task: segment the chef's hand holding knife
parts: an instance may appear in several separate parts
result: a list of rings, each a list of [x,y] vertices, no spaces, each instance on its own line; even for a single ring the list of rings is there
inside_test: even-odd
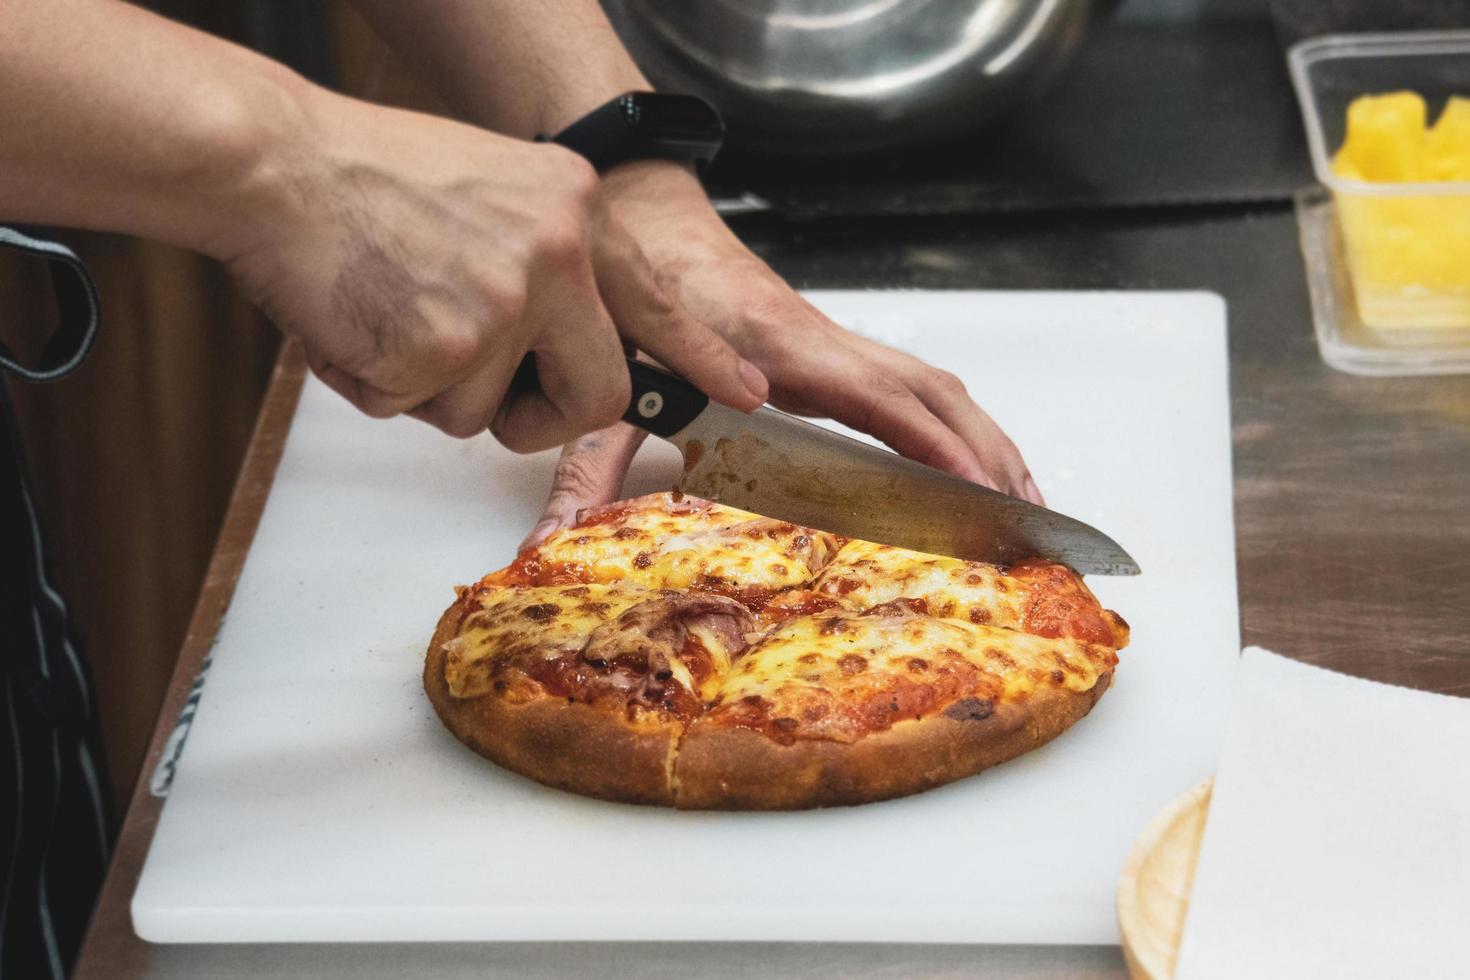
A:
[[[954,375],[841,328],[804,300],[740,242],[711,207],[697,181],[680,167],[651,161],[617,168],[602,179],[611,209],[669,284],[670,291],[692,316],[730,342],[770,380],[770,403],[789,412],[831,418],[874,436],[906,456],[1039,504],[1044,502],[1016,446],[972,398]],[[621,422],[565,445],[544,514],[525,543],[534,543],[559,527],[572,524],[579,509],[617,499],[630,462],[647,433]]]
[[[739,241],[714,211],[693,172],[682,164],[641,160],[615,167],[602,176],[598,194],[605,221],[649,262],[662,299],[681,311],[665,320],[690,323],[717,334],[769,380],[769,401],[787,411],[831,418],[871,434],[906,456],[1038,503],[1043,501],[1017,448],[951,374],[842,329],[806,302]],[[616,93],[651,88],[621,46],[595,0],[571,0],[535,5],[415,5],[383,0],[358,0],[358,5],[463,116],[497,130],[522,134],[555,133]],[[622,423],[577,437],[565,446],[543,518],[527,541],[533,541],[574,521],[578,509],[618,498],[629,463],[646,433]],[[727,405],[747,407],[708,387],[677,362],[638,346]],[[628,323],[614,314],[620,329],[629,337]]]
[[[630,395],[620,336],[673,367],[722,403],[750,410],[766,400],[767,381],[723,340],[668,299],[636,244],[607,219],[595,170],[572,152],[424,114],[377,106],[316,87],[264,57],[125,4],[92,0],[57,0],[46,3],[0,2],[0,168],[0,219],[120,231],[191,248],[222,260],[244,292],[287,334],[301,338],[314,373],[371,417],[411,414],[457,436],[491,429],[512,450],[543,450],[618,419]],[[537,353],[540,387],[503,402],[511,378],[528,350]]]
[[[578,508],[616,497],[639,435],[615,425],[630,396],[622,343],[629,342],[730,407],[751,411],[766,400],[794,412],[828,416],[873,434],[903,454],[1014,494],[1040,499],[1017,450],[951,375],[841,329],[803,301],[725,228],[690,170],[667,161],[628,163],[599,178],[589,164],[563,148],[526,138],[556,132],[615,93],[650,87],[621,46],[595,0],[492,0],[454,4],[356,0],[358,5],[474,126],[351,99],[317,87],[261,56],[128,5],[97,0],[0,1],[0,129],[20,136],[0,142],[0,219],[118,231],[186,247],[219,258],[280,329],[301,339],[313,372],[369,416],[411,415],[459,437],[487,429],[517,452],[567,445],[541,532],[572,519]],[[537,386],[512,390],[514,374],[528,351],[536,354]]]

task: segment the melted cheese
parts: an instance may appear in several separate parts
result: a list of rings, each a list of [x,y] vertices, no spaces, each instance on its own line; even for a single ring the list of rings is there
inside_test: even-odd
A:
[[[447,644],[445,675],[451,694],[463,698],[485,693],[491,684],[487,668],[491,659],[507,657],[531,651],[544,660],[564,653],[581,651],[593,630],[648,597],[640,590],[630,590],[615,586],[591,584],[587,585],[499,588],[472,592],[463,600],[473,604],[462,622],[458,635]]]
[[[974,623],[1019,628],[1024,618],[1024,593],[1015,580],[993,565],[920,553],[863,541],[852,541],[846,544],[819,577],[815,587],[818,592],[842,598],[851,608],[864,609],[901,598],[924,600],[928,615]]]
[[[543,560],[586,567],[593,581],[632,584],[653,588],[683,589],[711,584],[728,586],[732,591],[782,589],[808,583],[838,546],[834,536],[715,504],[685,502],[688,513],[679,513],[669,494],[646,496],[625,507],[589,516],[594,523],[556,531],[538,550]]]
[[[854,540],[846,544],[816,580],[816,591],[842,600],[849,608],[864,609],[901,599],[922,601],[926,615],[981,625],[999,626],[1047,637],[1067,637],[1122,648],[1128,641],[1128,626],[1118,615],[1102,609],[1079,575],[1062,565],[1034,559],[1001,569],[993,565],[915,552]]]
[[[952,655],[995,677],[1001,683],[1000,697],[1019,697],[1043,684],[1061,685],[1078,692],[1092,689],[1101,673],[1117,662],[1109,648],[1070,639],[1048,639],[998,627],[971,624],[919,615],[858,615],[829,613],[795,619],[776,629],[742,654],[721,690],[722,702],[758,694],[779,704],[783,695],[806,688],[838,688],[858,674],[918,674],[935,662]]]
[[[980,718],[998,702],[1022,698],[1045,687],[1090,691],[1117,660],[1114,648],[1126,642],[1126,624],[1101,608],[1074,572],[1050,563],[1022,563],[1009,569],[850,540],[705,502],[660,493],[589,514],[585,524],[560,531],[500,572],[491,574],[460,601],[473,605],[447,649],[446,679],[456,697],[473,697],[492,689],[494,664],[517,657],[557,658],[582,654],[594,632],[609,648],[644,649],[639,616],[613,621],[642,601],[669,601],[670,591],[725,592],[764,611],[743,642],[693,617],[684,623],[689,641],[708,653],[712,670],[697,683],[678,653],[670,657],[671,679],[704,704],[711,717],[762,728],[775,737],[849,740],[907,718],[964,708]],[[587,584],[558,585],[516,584],[531,581],[579,581]]]
[[[907,613],[864,615],[830,613],[793,620],[774,631],[740,658],[720,691],[720,698],[707,716],[710,723],[753,728],[786,745],[800,738],[850,742],[902,722],[943,714],[962,720],[988,718],[1002,702],[1021,700],[1046,685],[1084,692],[1095,686],[1101,673],[1117,662],[1113,649],[1069,639],[1046,639],[1009,630]]]
[[[734,653],[727,648],[725,641],[715,630],[703,625],[696,624],[689,627],[689,635],[695,639],[710,656],[713,668],[709,676],[699,686],[690,685],[703,702],[709,703],[717,697],[721,685],[730,671]]]

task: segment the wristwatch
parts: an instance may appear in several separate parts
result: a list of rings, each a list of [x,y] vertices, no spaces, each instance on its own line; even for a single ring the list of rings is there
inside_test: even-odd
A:
[[[633,160],[660,159],[703,164],[713,159],[722,144],[726,127],[714,106],[693,95],[629,91],[594,110],[552,137],[538,136],[537,140],[554,142],[576,152],[592,163],[599,173]]]

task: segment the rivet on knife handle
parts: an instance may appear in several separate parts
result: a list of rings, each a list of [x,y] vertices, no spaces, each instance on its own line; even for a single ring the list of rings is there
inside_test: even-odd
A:
[[[662,438],[670,437],[684,428],[698,416],[709,403],[708,396],[683,379],[662,370],[629,358],[627,362],[632,384],[632,392],[629,405],[622,417],[624,421]]]

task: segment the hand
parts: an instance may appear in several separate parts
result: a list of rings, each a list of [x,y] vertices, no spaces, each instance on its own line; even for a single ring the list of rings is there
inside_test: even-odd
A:
[[[768,387],[761,373],[663,291],[640,247],[604,210],[595,172],[578,157],[558,147],[505,138],[449,121],[319,93],[312,107],[313,130],[291,158],[287,193],[228,250],[227,264],[246,292],[285,333],[301,338],[313,373],[364,412],[378,418],[406,413],[462,438],[489,429],[516,452],[547,448],[615,421],[626,406],[630,391],[620,336],[684,374],[718,401],[748,411],[765,401]],[[535,352],[540,391],[505,395],[525,353]]]
[[[604,178],[604,193],[611,216],[638,241],[662,284],[695,317],[761,369],[770,382],[770,402],[787,411],[830,418],[873,435],[905,456],[1039,504],[1045,502],[1016,446],[972,399],[954,375],[841,328],[801,298],[736,238],[709,205],[699,185],[687,171],[664,163],[644,163],[618,167]],[[563,452],[545,514],[526,542],[534,543],[558,527],[573,523],[578,509],[618,499],[627,467],[643,437],[639,431],[621,424],[570,443]]]

